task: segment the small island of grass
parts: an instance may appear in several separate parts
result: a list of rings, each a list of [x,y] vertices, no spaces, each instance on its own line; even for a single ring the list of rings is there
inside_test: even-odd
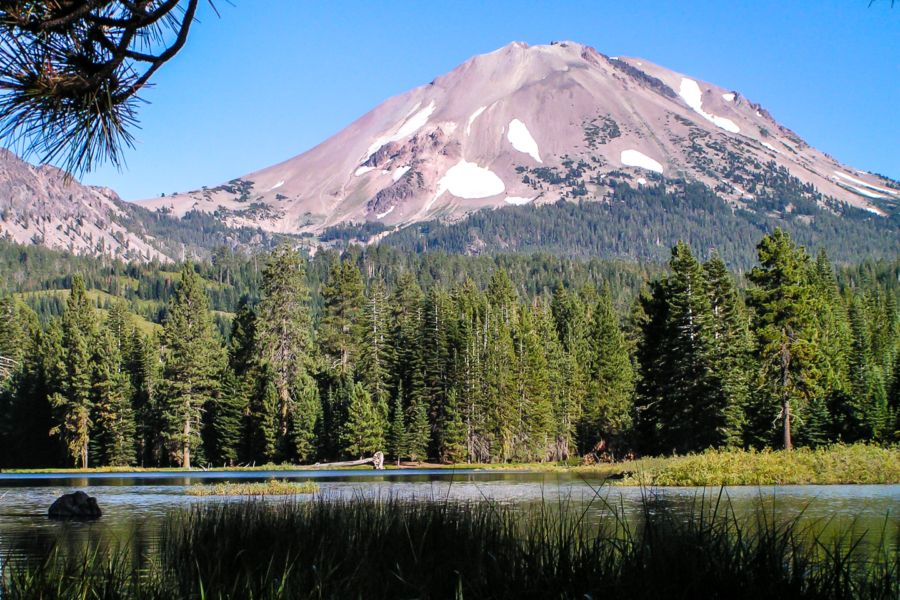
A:
[[[273,479],[267,482],[239,483],[221,483],[209,486],[199,483],[187,489],[187,494],[194,496],[282,496],[317,493],[321,486],[311,481],[302,482]]]

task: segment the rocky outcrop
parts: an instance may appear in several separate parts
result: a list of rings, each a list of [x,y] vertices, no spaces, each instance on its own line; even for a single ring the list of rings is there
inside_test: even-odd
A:
[[[52,503],[48,511],[48,515],[52,518],[63,519],[94,519],[102,516],[102,512],[95,497],[91,497],[80,490],[70,494],[65,494]]]
[[[371,212],[382,214],[394,207],[406,201],[416,197],[419,194],[424,191],[424,180],[421,173],[417,171],[410,171],[389,187],[379,191],[373,199],[369,201],[368,208]]]

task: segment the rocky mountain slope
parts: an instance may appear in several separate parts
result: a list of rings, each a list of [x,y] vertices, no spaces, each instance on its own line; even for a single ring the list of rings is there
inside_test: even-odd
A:
[[[123,202],[115,192],[107,188],[85,186],[66,177],[63,171],[48,165],[36,167],[20,159],[10,152],[0,149],[0,235],[21,244],[40,244],[55,249],[72,251],[78,254],[104,255],[130,260],[168,259],[154,239],[137,230],[131,223],[135,208]]]
[[[322,144],[288,161],[213,187],[140,202],[143,207],[177,216],[197,211],[214,214],[225,223],[287,233],[320,232],[333,225],[368,222],[401,225],[440,218],[451,221],[484,207],[551,203],[563,198],[609,201],[614,187],[624,181],[635,187],[681,181],[703,182],[735,208],[769,214],[773,206],[758,199],[774,197],[787,177],[800,185],[802,200],[838,215],[848,205],[884,217],[900,200],[900,184],[848,167],[805,143],[799,136],[777,122],[767,110],[737,92],[706,83],[639,59],[606,56],[587,46],[565,42],[532,47],[520,42],[474,58],[427,85],[388,100]],[[796,201],[780,208],[787,213],[795,209]]]
[[[207,257],[213,249],[223,245],[233,248],[244,246],[265,247],[277,242],[276,237],[255,228],[229,227],[213,215],[195,212],[176,218],[123,201],[114,191],[106,188],[83,185],[65,176],[64,172],[52,166],[33,166],[8,151],[0,149],[0,238],[27,245],[41,245],[54,249],[95,256],[103,256],[128,261],[147,262],[152,260],[177,261],[184,257]]]

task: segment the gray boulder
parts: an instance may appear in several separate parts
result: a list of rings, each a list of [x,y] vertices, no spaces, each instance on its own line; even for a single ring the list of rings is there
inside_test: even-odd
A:
[[[77,491],[70,494],[66,494],[58,498],[50,507],[48,513],[51,518],[75,518],[90,519],[102,517],[102,512],[98,505],[96,498],[92,497],[81,491]]]

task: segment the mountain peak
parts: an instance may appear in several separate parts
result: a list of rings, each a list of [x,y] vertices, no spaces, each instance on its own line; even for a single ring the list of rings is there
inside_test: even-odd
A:
[[[734,207],[755,209],[756,195],[767,194],[768,173],[785,172],[808,186],[810,198],[826,197],[882,215],[879,203],[900,200],[900,192],[874,176],[852,170],[812,148],[790,130],[778,124],[766,110],[739,93],[683,75],[639,58],[609,57],[588,46],[568,41],[533,46],[515,41],[491,53],[476,56],[431,83],[390,99],[312,150],[284,162],[215,187],[141,202],[144,206],[181,215],[194,210],[220,214],[229,224],[255,226],[288,233],[314,232],[345,222],[375,221],[395,225],[437,218],[457,218],[480,208],[553,202],[566,197],[605,202],[615,181],[642,185],[653,179],[692,180],[710,186]]]

